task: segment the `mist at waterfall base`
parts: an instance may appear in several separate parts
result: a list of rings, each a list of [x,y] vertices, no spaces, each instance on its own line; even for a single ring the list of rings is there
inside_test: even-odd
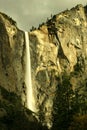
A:
[[[26,70],[25,75],[25,83],[26,87],[27,91],[26,89],[27,100],[26,103],[27,101],[26,105],[27,103],[27,108],[32,111],[35,112],[36,112],[35,101],[33,90],[32,82],[31,71],[31,63],[30,54],[29,41],[29,36],[28,32],[25,32],[25,36],[26,50],[26,67],[25,72]]]

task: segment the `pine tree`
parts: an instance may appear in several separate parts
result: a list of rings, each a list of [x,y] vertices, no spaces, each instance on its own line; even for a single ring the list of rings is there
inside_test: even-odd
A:
[[[57,129],[62,130],[67,130],[72,119],[73,114],[73,110],[72,105],[73,107],[72,103],[73,95],[74,94],[71,87],[69,76],[66,74],[65,73],[62,77],[62,82],[59,81],[59,83],[57,87],[56,97],[54,105],[54,112],[53,114],[54,118],[53,122],[53,126],[52,130],[59,130]]]

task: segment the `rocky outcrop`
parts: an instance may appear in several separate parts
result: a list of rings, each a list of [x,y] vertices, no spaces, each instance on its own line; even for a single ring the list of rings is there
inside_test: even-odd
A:
[[[63,81],[64,76],[65,74],[69,76],[69,81],[71,85],[71,87],[73,91],[77,90],[79,95],[84,95],[85,99],[87,98],[87,94],[86,90],[87,84],[87,76],[86,72],[87,68],[87,45],[86,41],[87,29],[86,30],[87,24],[87,7],[83,7],[81,4],[70,10],[67,10],[57,15],[55,15],[44,24],[42,25],[37,29],[30,32],[29,31],[30,46],[31,66],[32,84],[37,112],[32,114],[37,118],[37,120],[40,122],[44,125],[48,126],[48,128],[52,127],[53,123],[54,100],[56,96],[57,88],[58,84],[61,82],[62,86],[64,86]],[[25,75],[25,65],[26,67],[25,55],[26,51],[25,50],[25,39],[24,32],[18,29],[15,22],[10,18],[4,14],[0,13],[0,94],[0,100],[1,104],[6,104],[5,105],[5,107],[1,105],[0,118],[4,117],[9,113],[7,108],[8,106],[9,109],[8,104],[13,106],[12,107],[17,109],[17,111],[20,107],[22,111],[26,109],[26,86],[24,81]],[[31,117],[28,115],[27,113],[27,117]],[[25,112],[24,113],[26,116]]]
[[[21,87],[23,83],[23,49],[24,41],[23,32],[18,29],[15,25],[15,22],[9,18],[5,15],[4,14],[0,14],[0,76],[1,74],[0,79],[0,86],[4,87],[4,88],[10,92],[15,92],[19,94],[17,95],[21,95],[21,91],[22,91]]]

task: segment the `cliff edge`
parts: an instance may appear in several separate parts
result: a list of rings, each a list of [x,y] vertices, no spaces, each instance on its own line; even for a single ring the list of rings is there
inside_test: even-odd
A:
[[[31,64],[32,84],[35,101],[37,111],[35,114],[27,109],[26,100],[26,87],[24,79],[25,77],[26,55],[25,36],[24,32],[17,27],[16,22],[6,15],[0,12],[0,129],[9,130],[18,130],[22,128],[18,123],[22,124],[21,118],[24,117],[23,120],[28,123],[23,125],[23,129],[32,129],[32,130],[36,128],[37,130],[42,129],[47,129],[46,126],[50,129],[57,130],[55,129],[59,127],[56,124],[60,123],[56,117],[60,119],[65,117],[65,120],[69,120],[69,116],[65,116],[73,112],[72,117],[73,119],[73,115],[86,115],[87,113],[87,72],[86,74],[87,68],[87,10],[87,6],[83,7],[82,5],[78,5],[70,10],[65,10],[65,11],[53,16],[49,19],[43,24],[38,27],[38,29],[32,30],[29,33],[30,52]],[[35,121],[35,127],[31,127],[31,121],[33,125]],[[65,124],[70,125],[70,124],[65,123],[63,127],[65,128]],[[62,116],[61,113],[67,114]],[[76,105],[78,103],[78,111]],[[65,106],[63,110],[63,105]],[[19,115],[20,119],[17,115]]]

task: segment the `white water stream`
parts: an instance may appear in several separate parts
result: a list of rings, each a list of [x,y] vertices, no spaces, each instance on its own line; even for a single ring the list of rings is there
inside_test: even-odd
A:
[[[34,112],[36,112],[35,102],[33,90],[32,85],[31,71],[31,63],[30,54],[29,41],[29,36],[28,32],[25,32],[25,36],[26,50],[26,62],[25,60],[26,64],[26,67],[25,72],[26,70],[25,75],[25,80],[26,88],[27,90],[26,89],[27,101],[27,108]]]

